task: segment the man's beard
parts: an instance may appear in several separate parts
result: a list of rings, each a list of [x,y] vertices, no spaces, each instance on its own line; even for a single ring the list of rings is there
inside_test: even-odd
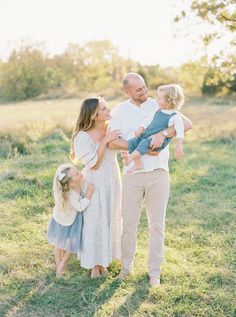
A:
[[[147,95],[142,97],[141,97],[136,100],[138,102],[142,103],[146,101],[147,99]]]

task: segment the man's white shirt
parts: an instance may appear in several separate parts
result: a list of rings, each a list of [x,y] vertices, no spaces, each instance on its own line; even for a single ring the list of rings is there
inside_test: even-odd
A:
[[[135,137],[134,133],[142,124],[147,117],[153,117],[156,112],[159,108],[156,100],[149,97],[145,102],[140,105],[140,107],[134,104],[129,100],[124,101],[124,102],[119,104],[112,110],[111,115],[111,119],[109,125],[112,130],[121,130],[122,136],[123,139],[128,140]],[[162,150],[158,156],[151,156],[147,154],[141,156],[143,168],[142,170],[137,170],[133,173],[147,172],[152,171],[156,169],[163,169],[169,171],[168,163],[169,157],[169,150],[168,146],[163,150]],[[128,170],[132,167],[133,163],[132,161],[129,166],[124,166],[123,173],[126,174]]]

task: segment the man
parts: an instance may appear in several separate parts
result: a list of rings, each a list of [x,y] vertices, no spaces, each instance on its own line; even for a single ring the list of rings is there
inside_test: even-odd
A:
[[[151,286],[156,287],[160,286],[160,279],[161,265],[163,261],[164,247],[164,230],[166,209],[169,197],[169,177],[168,168],[169,150],[167,146],[158,156],[145,154],[141,157],[143,169],[137,170],[133,173],[129,174],[127,172],[131,166],[124,166],[124,173],[122,183],[122,207],[123,227],[121,243],[122,255],[122,268],[118,278],[123,280],[133,269],[133,263],[136,250],[136,238],[143,197],[145,197],[147,217],[148,221],[149,239],[148,266],[149,282]],[[123,88],[129,99],[117,105],[112,111],[112,118],[110,122],[110,126],[111,130],[121,130],[123,139],[127,140],[134,137],[134,133],[141,125],[144,119],[147,115],[154,114],[158,109],[157,101],[147,96],[147,88],[144,80],[138,73],[128,73],[123,80]],[[170,127],[152,136],[151,148],[154,149],[160,146],[167,136],[173,136],[175,133],[174,127]],[[118,139],[108,144],[111,149],[127,150],[126,143]],[[191,123],[187,118],[183,116],[185,131],[191,129]]]

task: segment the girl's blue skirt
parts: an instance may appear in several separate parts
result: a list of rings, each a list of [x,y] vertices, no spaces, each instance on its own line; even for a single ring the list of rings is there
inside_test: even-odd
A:
[[[47,238],[49,243],[58,248],[73,253],[77,254],[81,249],[82,241],[83,217],[83,212],[77,212],[76,218],[75,219],[73,223],[69,226],[65,226],[60,224],[56,222],[54,218],[52,217],[48,226],[47,233]]]

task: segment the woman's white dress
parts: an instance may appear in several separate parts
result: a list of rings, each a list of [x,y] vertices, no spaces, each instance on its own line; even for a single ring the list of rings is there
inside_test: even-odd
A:
[[[112,259],[120,259],[121,245],[121,184],[119,167],[116,157],[117,151],[111,150],[107,148],[101,163],[97,170],[90,169],[96,164],[97,158],[97,150],[100,143],[95,143],[87,132],[83,131],[79,131],[74,140],[74,147],[76,159],[82,162],[85,166],[82,172],[87,182],[93,183],[95,190],[88,207],[84,214],[84,222],[82,238],[82,250],[79,255],[81,262],[81,266],[85,268],[92,268],[96,265],[101,265],[106,267],[111,263]]]

